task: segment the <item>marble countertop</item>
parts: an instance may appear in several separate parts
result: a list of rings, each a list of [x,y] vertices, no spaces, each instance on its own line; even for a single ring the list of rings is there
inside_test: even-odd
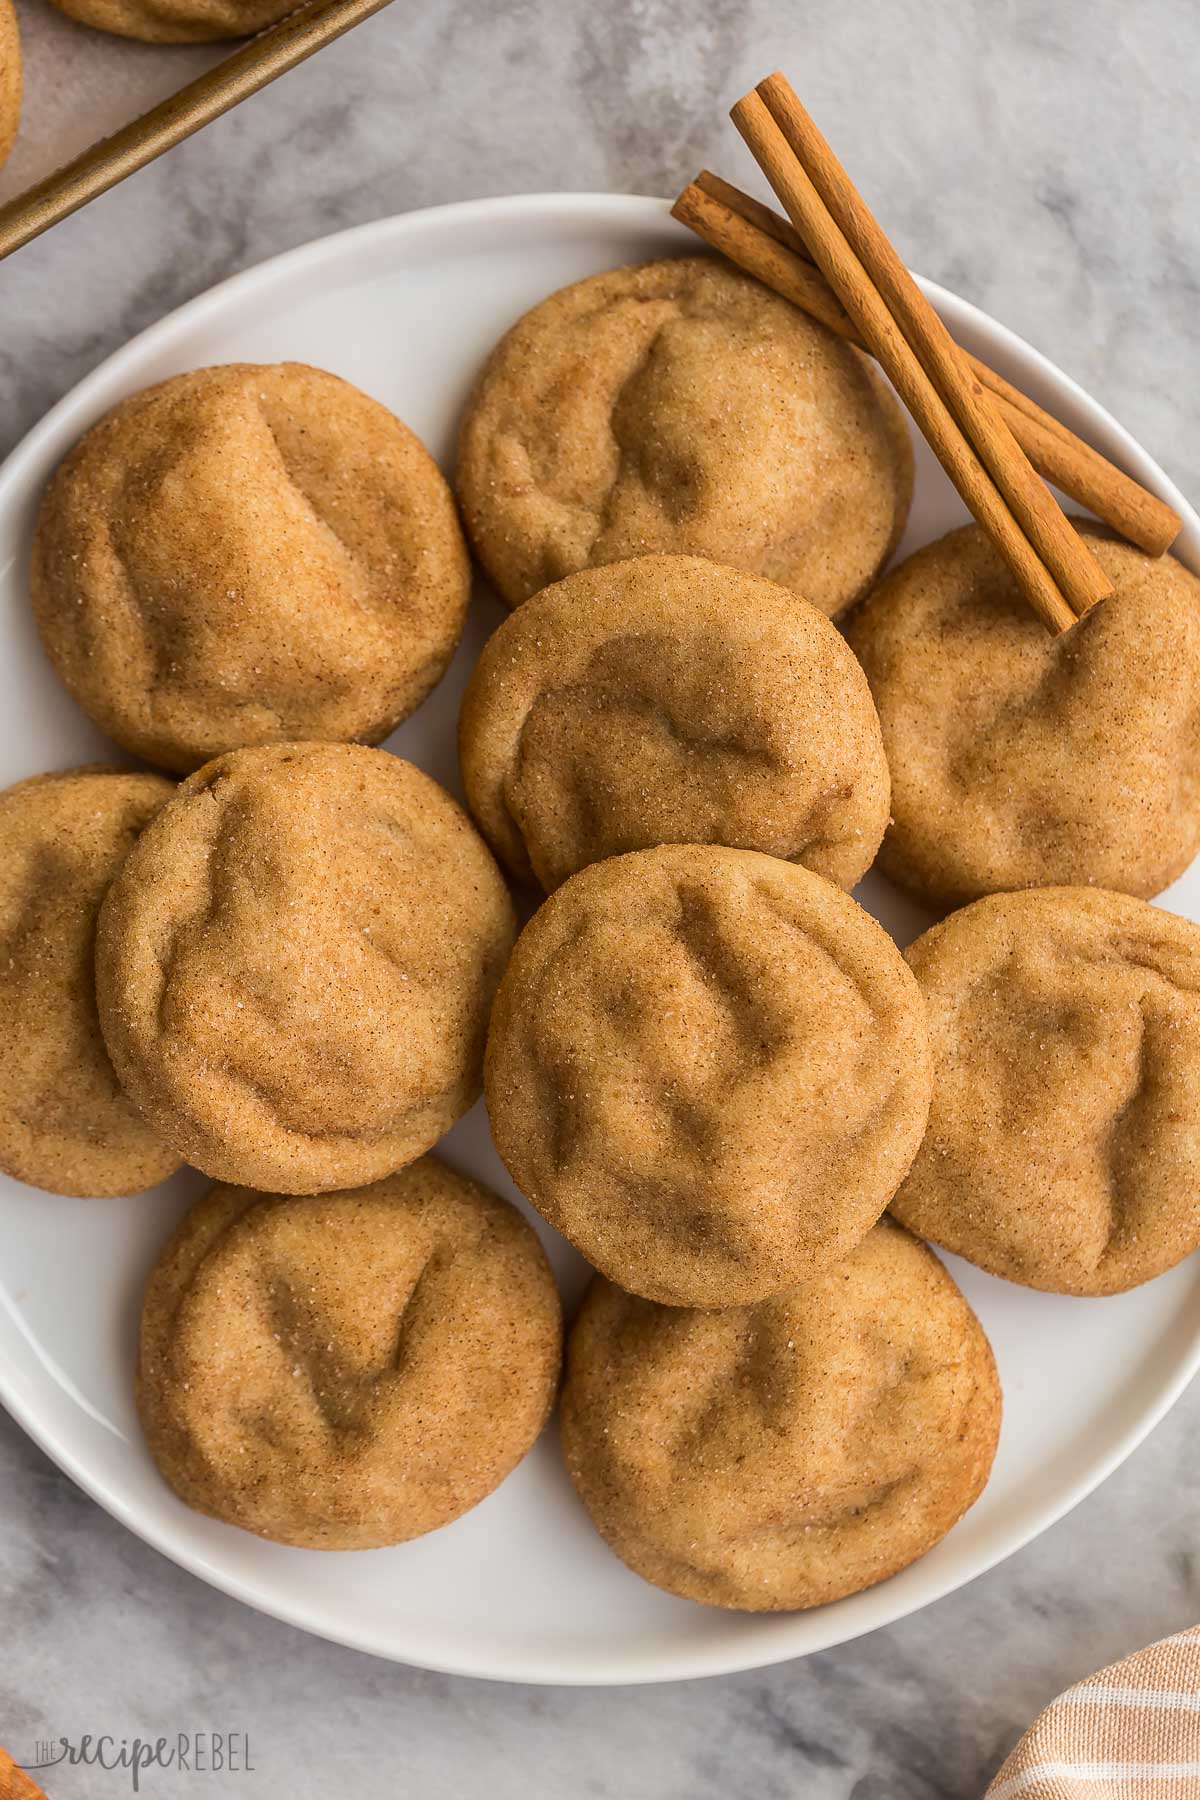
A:
[[[616,0],[604,7],[573,0],[457,0],[422,8],[400,3],[11,260],[0,272],[0,451],[7,450],[57,396],[132,333],[222,276],[334,228],[432,203],[496,192],[565,188],[669,192],[705,161],[749,184],[748,163],[723,113],[770,66],[786,67],[913,265],[977,302],[1042,348],[1111,408],[1192,496],[1200,491],[1200,430],[1191,395],[1200,355],[1200,212],[1194,203],[1195,72],[1200,63],[1200,15],[1191,1],[967,0],[953,8],[886,0],[816,9],[769,0]],[[148,1776],[143,1791],[157,1797],[225,1793],[533,1800],[577,1793],[603,1799],[970,1800],[1040,1706],[1065,1684],[1151,1639],[1200,1620],[1194,1496],[1200,1486],[1200,1390],[1195,1390],[1103,1489],[1022,1554],[924,1613],[844,1648],[764,1672],[698,1684],[587,1692],[479,1684],[393,1667],[315,1640],[253,1613],[170,1565],[98,1510],[0,1414],[0,1737],[14,1751],[51,1732],[92,1730],[147,1737],[205,1728],[250,1734],[255,1774]],[[213,61],[213,51],[132,46],[73,27],[40,0],[17,0],[27,51],[26,123],[1,198]],[[128,1775],[57,1770],[55,1800],[128,1793]]]

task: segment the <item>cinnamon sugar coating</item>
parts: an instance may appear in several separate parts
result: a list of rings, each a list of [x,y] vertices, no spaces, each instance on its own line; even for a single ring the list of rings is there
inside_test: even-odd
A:
[[[493,846],[514,875],[550,890],[591,861],[664,842],[728,844],[793,860],[850,889],[871,864],[887,822],[889,782],[877,717],[862,671],[835,628],[808,603],[775,584],[694,557],[650,556],[579,572],[534,597],[507,619],[486,644],[463,701],[459,752],[471,808]]]
[[[864,666],[878,710],[892,778],[892,821],[880,853],[880,867],[904,886],[943,909],[991,892],[1033,885],[1095,885],[1150,898],[1180,876],[1200,846],[1200,581],[1170,556],[1156,559],[1089,530],[1089,544],[1116,590],[1058,638],[1038,623],[985,534],[974,524],[952,533],[912,555],[885,579],[847,625],[848,640]]]
[[[379,1178],[429,1149],[477,1097],[489,1006],[512,940],[514,916],[500,872],[461,808],[431,778],[386,752],[347,745],[294,744],[243,749],[216,759],[183,783],[124,866],[102,909],[97,948],[97,992],[104,1035],[119,1075],[144,1112],[186,1159],[216,1178],[272,1190],[309,1193]]]
[[[294,0],[53,0],[60,9],[82,24],[125,37],[152,43],[206,42],[255,34],[282,18],[294,8]]]
[[[695,554],[781,583],[832,616],[868,589],[903,532],[912,492],[912,451],[900,408],[864,356],[746,275],[708,257],[681,257],[610,271],[565,288],[529,311],[496,346],[481,375],[463,423],[456,486],[477,554],[504,599],[513,607],[573,571],[651,552]]]
[[[930,1077],[927,1034],[919,991],[890,937],[840,889],[802,868],[749,850],[667,845],[593,864],[554,892],[522,933],[498,993],[488,1040],[484,1081],[495,1144],[513,1178],[535,1206],[596,1268],[628,1290],[672,1305],[720,1307],[748,1303],[813,1276],[848,1253],[879,1217],[914,1156],[926,1123]]]
[[[95,997],[94,948],[97,916],[106,890],[144,827],[171,797],[174,785],[157,775],[121,772],[96,766],[35,777],[0,793],[0,1169],[22,1181],[54,1193],[99,1197],[139,1192],[168,1178],[181,1161],[153,1129],[119,1085],[101,1033]]]
[[[990,1471],[1000,1427],[1001,1395],[993,1357],[982,1329],[948,1273],[926,1247],[883,1219],[836,1268],[753,1306],[704,1311],[657,1306],[596,1279],[569,1338],[561,1436],[567,1467],[592,1520],[616,1554],[647,1581],[690,1600],[752,1612],[812,1607],[860,1591],[896,1573],[934,1546],[979,1495]]]
[[[35,614],[46,652],[76,699],[111,738],[150,761],[183,772],[241,745],[309,738],[378,742],[419,705],[444,672],[461,632],[470,585],[467,553],[449,489],[423,445],[387,409],[332,374],[297,364],[229,364],[178,376],[118,404],[89,431],[54,475],[41,502],[31,571]]]
[[[891,1207],[903,1224],[995,1274],[1034,1288],[1081,1296],[1122,1292],[1171,1268],[1200,1243],[1200,926],[1128,896],[1096,889],[1049,888],[984,898],[933,927],[906,954],[925,996],[934,1056],[933,1097],[927,1136]]]
[[[561,1361],[561,1310],[549,1265],[533,1230],[516,1209],[429,1156],[372,1186],[300,1199],[218,1186],[192,1208],[159,1259],[145,1294],[137,1375],[137,1404],[151,1453],[164,1477],[189,1506],[275,1541],[316,1549],[363,1549],[406,1541],[451,1521],[489,1494],[533,1445],[553,1405]]]

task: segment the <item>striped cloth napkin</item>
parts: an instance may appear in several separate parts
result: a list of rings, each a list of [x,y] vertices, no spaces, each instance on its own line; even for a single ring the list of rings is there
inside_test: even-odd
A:
[[[1067,1690],[1041,1714],[1010,1755],[987,1790],[986,1800],[1200,1800],[1200,1625],[1147,1647]]]

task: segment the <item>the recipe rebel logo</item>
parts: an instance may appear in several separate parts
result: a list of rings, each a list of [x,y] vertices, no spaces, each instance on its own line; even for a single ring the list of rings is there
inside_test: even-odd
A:
[[[256,1769],[249,1734],[242,1732],[196,1731],[151,1739],[87,1733],[73,1739],[63,1736],[36,1742],[34,1756],[18,1764],[0,1748],[0,1800],[48,1800],[31,1776],[58,1768],[86,1767],[127,1774],[133,1794],[142,1792],[142,1776],[153,1770],[233,1776],[254,1774]]]

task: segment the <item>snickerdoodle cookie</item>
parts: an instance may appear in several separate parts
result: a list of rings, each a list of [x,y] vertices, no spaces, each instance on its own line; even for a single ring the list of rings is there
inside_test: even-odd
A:
[[[920,550],[887,577],[848,626],[848,639],[864,665],[879,712],[892,779],[892,822],[880,854],[881,867],[903,885],[945,908],[990,892],[1035,885],[1094,884],[1149,898],[1181,874],[1200,846],[1200,582],[1171,557],[1151,559],[1127,545],[1093,534],[1090,545],[1116,592],[1057,639],[1038,622],[983,532],[972,524]]]
[[[927,1137],[891,1206],[904,1225],[992,1272],[1031,1287],[1076,1295],[1110,1294],[1136,1286],[1174,1265],[1200,1244],[1200,927],[1129,896],[1087,888],[1045,888],[981,899],[936,926],[910,946],[907,957],[925,995],[934,1059],[933,1097]]]
[[[83,24],[121,36],[153,43],[203,42],[251,35],[278,21],[295,8],[298,0],[54,0],[61,10]]]
[[[497,996],[488,1042],[485,1082],[495,1144],[519,1187],[600,1271],[632,1292],[673,1305],[718,1307],[748,1303],[812,1277],[849,1252],[879,1217],[914,1156],[924,1130],[931,1088],[928,1041],[920,992],[891,939],[845,892],[803,868],[753,851],[668,845],[593,864],[560,886],[524,929]]]
[[[912,458],[904,417],[865,357],[754,280],[712,259],[691,256],[612,270],[561,290],[526,314],[497,345],[482,373],[462,427],[456,490],[483,567],[511,606],[575,570],[657,551],[700,555],[778,581],[833,616],[868,588],[900,538],[911,498]]]
[[[47,655],[80,704],[117,743],[169,769],[187,771],[229,748],[291,739],[380,740],[417,706],[441,677],[458,641],[469,595],[468,558],[449,489],[423,445],[386,408],[335,376],[301,364],[215,366],[176,377],[120,403],[90,430],[53,476],[41,504],[31,568],[35,614]]]
[[[695,557],[651,556],[576,573],[539,594],[509,617],[486,645],[463,702],[459,749],[470,805],[493,846],[515,875],[551,890],[582,866],[607,856],[667,842],[732,844],[796,861],[849,889],[873,861],[888,818],[889,781],[877,716],[859,665],[830,621],[788,589]]]
[[[553,1404],[561,1362],[560,1308],[552,1274],[534,1231],[513,1207],[429,1156],[372,1186],[299,1199],[218,1185],[190,1211],[162,1255],[148,1285],[143,1313],[136,1397],[151,1453],[168,1483],[189,1506],[275,1541],[317,1549],[364,1549],[409,1540],[458,1517],[496,1488],[536,1440]]]
[[[439,1139],[477,1096],[489,1005],[512,939],[514,914],[500,873],[465,813],[432,779],[389,753],[357,746],[295,743],[246,749],[216,759],[184,782],[128,858],[102,909],[97,946],[97,989],[103,1030],[115,1067],[137,1103],[181,1154],[214,1178],[292,1193],[310,1193],[377,1178],[414,1159]]]
[[[20,35],[15,11],[11,0],[0,0],[0,167],[7,160],[15,140],[20,120],[23,80]]]
[[[105,1047],[96,1010],[94,967],[95,922],[105,892],[139,834],[173,793],[173,785],[161,777],[93,767],[36,777],[0,793],[0,1170],[50,1192],[84,1196],[109,1196],[142,1191],[167,1178],[180,1163],[121,1089]]]
[[[948,1273],[924,1246],[884,1219],[832,1270],[752,1306],[707,1311],[659,1306],[596,1280],[569,1338],[561,1436],[568,1470],[597,1528],[618,1556],[645,1579],[675,1594],[712,1605],[755,1611],[793,1610],[831,1601],[884,1580],[929,1550],[977,1499],[990,1471],[1000,1426],[1001,1392],[987,1337]]]

